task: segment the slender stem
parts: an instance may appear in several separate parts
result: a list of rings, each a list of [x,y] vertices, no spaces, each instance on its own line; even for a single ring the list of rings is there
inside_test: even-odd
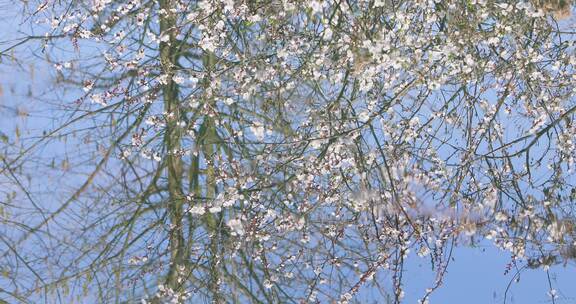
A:
[[[180,150],[181,146],[181,132],[178,128],[177,124],[180,115],[179,110],[178,89],[177,85],[172,79],[174,75],[174,67],[177,62],[177,55],[174,51],[176,40],[174,32],[176,21],[175,17],[170,10],[173,6],[172,0],[159,0],[160,9],[166,12],[165,14],[160,14],[160,30],[163,35],[168,35],[169,39],[160,43],[160,57],[163,73],[167,78],[162,90],[164,105],[164,110],[168,114],[164,139],[167,149],[167,171],[169,198],[168,207],[170,222],[169,247],[170,245],[170,266],[167,281],[168,287],[177,290],[180,285],[178,281],[178,270],[183,264],[184,243],[183,230],[183,206],[184,198],[181,181],[182,177],[182,160],[175,152]]]

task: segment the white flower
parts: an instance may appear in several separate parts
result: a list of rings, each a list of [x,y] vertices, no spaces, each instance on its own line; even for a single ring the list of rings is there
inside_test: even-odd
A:
[[[222,208],[219,206],[212,206],[214,207],[210,207],[209,210],[210,213],[216,213],[221,212]]]
[[[508,218],[506,214],[502,212],[497,212],[495,215],[495,216],[496,221],[503,222],[501,221],[506,221]]]
[[[199,101],[194,99],[189,102],[189,106],[193,109],[197,108],[199,105]]]
[[[358,120],[363,123],[366,123],[370,118],[369,112],[365,111],[363,112],[361,112],[358,116]]]
[[[384,7],[385,5],[385,1],[383,0],[375,0],[373,5],[374,7],[375,8],[380,7]]]
[[[324,40],[331,40],[333,35],[333,31],[329,28],[331,27],[328,27],[324,30],[323,35]]]
[[[423,246],[418,252],[418,256],[422,257],[427,256],[430,252],[429,248],[427,246]]]
[[[159,153],[157,152],[156,151],[153,155],[153,159],[158,162],[161,161],[161,157]]]
[[[106,107],[107,103],[103,96],[100,94],[94,94],[90,95],[92,102],[93,103],[99,104]]]
[[[554,299],[558,298],[557,291],[556,289],[551,289],[548,293],[549,296]]]
[[[94,82],[90,81],[85,81],[84,84],[83,89],[85,92],[89,92],[93,87],[94,86]]]
[[[531,129],[527,132],[530,134],[536,134],[539,130],[541,127],[545,125],[548,117],[546,113],[542,113],[540,116],[533,121],[533,125]]]
[[[254,125],[250,127],[251,130],[258,140],[262,141],[264,139],[265,131],[266,131],[264,127],[260,124],[259,123],[255,123]]]
[[[177,75],[176,75],[172,77],[172,80],[177,84],[182,84],[184,81],[184,77]]]
[[[199,81],[199,79],[197,77],[191,76],[190,75],[189,80],[192,86],[195,86]]]
[[[205,213],[205,209],[204,207],[199,205],[196,205],[188,209],[188,213],[195,215],[203,215]]]
[[[227,98],[223,100],[224,103],[229,106],[235,103],[235,102],[236,101],[231,98]]]
[[[245,234],[245,233],[241,220],[237,219],[232,219],[227,222],[227,225],[231,230],[232,235],[237,236],[241,236]]]

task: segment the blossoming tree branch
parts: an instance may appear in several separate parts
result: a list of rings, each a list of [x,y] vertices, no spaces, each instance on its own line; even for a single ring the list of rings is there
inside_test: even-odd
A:
[[[515,269],[537,269],[573,262],[576,257],[576,224],[574,204],[576,197],[576,39],[570,1],[319,0],[300,1],[284,0],[91,0],[67,1],[41,0],[13,4],[19,15],[16,38],[0,43],[1,66],[17,66],[29,72],[28,62],[45,68],[43,93],[29,96],[39,108],[29,110],[28,129],[0,130],[0,192],[0,302],[15,303],[363,303],[404,303],[405,292],[404,267],[415,254],[436,274],[427,289],[419,291],[419,303],[427,303],[443,282],[455,247],[487,243],[509,253]]]

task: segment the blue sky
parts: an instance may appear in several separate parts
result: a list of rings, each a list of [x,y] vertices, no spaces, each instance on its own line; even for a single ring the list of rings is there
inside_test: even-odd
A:
[[[504,274],[507,265],[511,260],[510,253],[500,250],[489,244],[475,248],[461,247],[456,249],[453,254],[454,259],[449,266],[442,287],[432,294],[430,303],[464,303],[473,304],[504,303],[504,294],[509,283],[516,272],[513,268],[508,274]],[[519,282],[510,284],[506,303],[552,303],[548,293],[550,289],[548,283],[547,273],[542,269],[528,269],[521,272]],[[406,303],[416,303],[433,279],[430,275],[430,267],[426,260],[413,255],[406,265],[405,281],[406,285]],[[558,291],[558,298],[555,303],[576,303],[576,268],[573,263],[565,266],[559,265],[550,268],[549,272],[553,288]]]
[[[465,247],[458,247],[453,254],[453,259],[444,278],[444,285],[433,293],[429,303],[466,303],[471,304],[504,303],[504,294],[508,285],[517,271],[513,268],[507,275],[503,274],[511,260],[510,254],[487,243],[475,248]],[[521,272],[519,282],[513,282],[510,286],[507,296],[507,303],[552,303],[549,294],[549,277],[553,288],[557,290],[559,297],[555,303],[576,303],[576,265],[572,262],[565,265],[557,265],[551,268],[548,273],[542,269],[528,269]],[[32,111],[43,107],[37,107],[27,102],[25,98],[29,85],[34,85],[34,90],[39,94],[42,90],[42,80],[37,79],[33,82],[25,75],[9,68],[5,65],[0,67],[0,84],[4,93],[0,96],[0,104],[7,107],[0,107],[0,131],[9,135],[13,133],[12,127],[17,119],[10,108],[23,106],[29,110],[31,115],[26,123],[28,127],[36,125],[32,120],[41,121],[41,117],[50,113]],[[405,290],[406,294],[404,303],[415,303],[424,294],[424,290],[432,285],[434,281],[434,273],[430,271],[430,263],[425,259],[412,254],[406,264],[406,271],[404,275]],[[13,30],[18,22],[14,17],[18,12],[5,10],[10,1],[0,1],[0,41],[17,37],[18,33]],[[40,76],[49,74],[40,72]],[[0,44],[0,50],[5,47]]]

